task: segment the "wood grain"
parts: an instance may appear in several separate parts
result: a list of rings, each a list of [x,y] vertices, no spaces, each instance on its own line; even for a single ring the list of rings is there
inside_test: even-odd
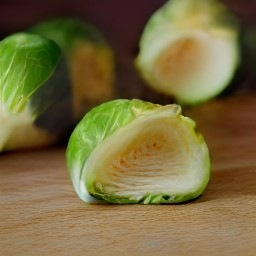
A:
[[[256,104],[255,95],[246,95],[219,99],[196,108],[186,110],[185,113],[197,121],[198,129],[203,133],[211,151],[213,166],[211,181],[204,194],[195,201],[178,205],[147,206],[143,205],[87,205],[76,196],[68,176],[66,168],[64,148],[54,148],[41,150],[7,153],[0,155],[0,218],[0,255],[121,255],[231,255],[252,256],[256,254],[256,123]]]

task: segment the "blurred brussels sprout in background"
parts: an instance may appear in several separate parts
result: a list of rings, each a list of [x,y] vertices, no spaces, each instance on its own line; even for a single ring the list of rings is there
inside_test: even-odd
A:
[[[136,60],[136,66],[141,76],[149,86],[160,92],[173,96],[177,102],[184,105],[189,104],[197,104],[208,100],[220,94],[231,82],[240,63],[239,26],[236,16],[220,1],[216,0],[170,0],[153,14],[146,25],[140,39],[140,48]]]
[[[68,75],[70,80],[72,96],[72,103],[74,115],[78,119],[88,110],[92,107],[108,100],[113,99],[114,95],[114,82],[115,78],[114,63],[114,55],[112,50],[99,30],[92,25],[79,19],[73,18],[62,18],[58,19],[54,19],[42,22],[36,25],[29,30],[31,32],[40,34],[56,42],[63,52],[64,56],[63,61],[68,71]]]
[[[174,104],[163,106],[135,99],[131,100],[119,99],[102,104],[94,108],[82,119],[74,130],[69,141],[66,154],[69,173],[76,192],[81,199],[89,203],[104,202],[123,204],[136,203],[148,204],[179,203],[198,197],[205,189],[208,183],[210,175],[210,159],[207,146],[202,136],[195,131],[195,123],[189,118],[182,116],[180,106]]]

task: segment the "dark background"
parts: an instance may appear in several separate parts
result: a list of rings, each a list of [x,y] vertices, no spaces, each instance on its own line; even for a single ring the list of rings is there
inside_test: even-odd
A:
[[[57,0],[47,1],[25,0],[21,1],[9,0],[1,0],[0,5],[0,39],[14,32],[25,30],[36,23],[47,19],[66,16],[79,17],[84,19],[98,27],[113,48],[115,52],[117,63],[116,74],[117,72],[117,79],[116,84],[119,97],[124,97],[128,98],[135,97],[155,101],[169,101],[170,99],[162,95],[158,95],[145,87],[139,78],[134,68],[133,61],[136,52],[137,54],[139,38],[145,24],[152,13],[167,1],[161,0],[132,0],[128,1],[116,0]],[[244,27],[256,27],[256,0],[225,0],[224,2],[236,13],[240,21]],[[256,73],[256,64],[254,70],[243,74],[240,78],[240,87],[248,89],[256,88],[252,85],[256,80],[253,73]],[[252,61],[248,60],[244,66],[251,66]]]

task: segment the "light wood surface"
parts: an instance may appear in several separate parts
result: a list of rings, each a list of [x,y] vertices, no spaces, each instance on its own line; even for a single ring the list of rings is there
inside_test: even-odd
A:
[[[5,256],[14,255],[220,255],[232,255],[251,256],[256,255],[256,123],[256,95],[249,96],[235,96],[219,99],[184,112],[195,119],[209,146],[212,158],[212,177],[205,193],[195,201],[179,205],[158,205],[154,206],[142,205],[87,205],[76,196],[67,173],[64,148],[56,148],[40,150],[7,153],[0,155],[0,254]]]

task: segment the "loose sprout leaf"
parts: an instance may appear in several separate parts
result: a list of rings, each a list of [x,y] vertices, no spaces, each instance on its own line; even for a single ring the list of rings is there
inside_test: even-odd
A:
[[[223,91],[230,83],[233,78],[240,61],[239,36],[239,25],[235,16],[221,1],[217,0],[173,0],[169,1],[153,14],[146,25],[140,40],[140,47],[138,55],[135,61],[138,71],[147,84],[156,90],[175,97],[178,103],[183,104],[195,104],[203,102],[214,97]]]
[[[134,99],[136,100],[116,100],[101,105],[95,108],[86,115],[77,126],[70,137],[67,149],[67,160],[68,168],[75,190],[81,199],[88,202],[94,202],[103,201],[122,204],[133,203],[154,204],[183,202],[198,197],[206,188],[210,175],[210,160],[207,146],[202,136],[195,131],[195,123],[190,119],[181,115],[181,108],[177,105],[169,105],[163,106]]]
[[[47,39],[37,35],[33,35],[25,33],[17,33],[6,38],[0,42],[0,93],[1,91],[0,100],[1,104],[5,104],[9,111],[14,112],[19,112],[23,110],[33,93],[48,80],[53,73],[57,65],[59,59],[60,53],[59,47],[53,42]]]

